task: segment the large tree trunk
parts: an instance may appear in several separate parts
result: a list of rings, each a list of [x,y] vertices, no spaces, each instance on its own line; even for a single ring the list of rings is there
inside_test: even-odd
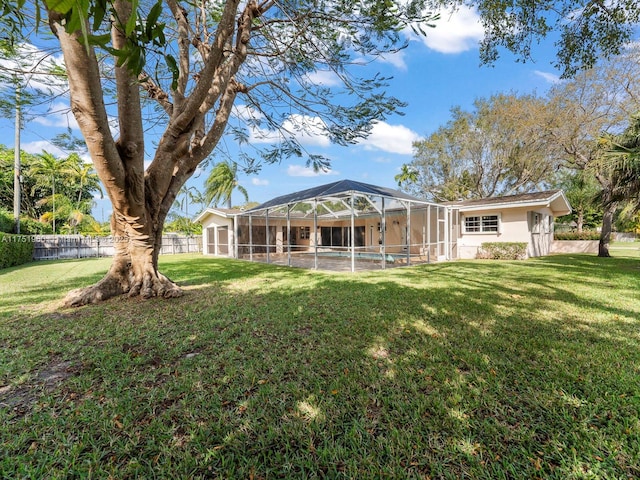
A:
[[[584,212],[581,208],[578,212],[577,221],[577,230],[578,234],[583,232],[584,218]]]
[[[609,246],[611,237],[614,212],[615,214],[616,204],[612,202],[605,203],[602,227],[599,244],[598,253],[598,257],[610,257]]]
[[[63,29],[61,16],[49,11],[52,29],[59,39],[66,63],[71,96],[71,107],[84,136],[95,167],[113,206],[111,226],[115,250],[112,266],[104,278],[95,285],[70,292],[64,301],[67,306],[76,306],[93,303],[123,294],[148,298],[156,296],[171,297],[179,296],[181,292],[179,288],[159,272],[157,263],[159,242],[166,212],[162,207],[163,200],[174,200],[178,188],[168,189],[169,181],[165,182],[165,188],[147,184],[144,167],[144,131],[142,122],[139,86],[130,71],[123,67],[115,67],[115,78],[118,91],[117,105],[119,137],[116,142],[111,133],[104,103],[99,66],[94,51],[86,49],[79,39],[78,33],[70,34]],[[125,42],[122,30],[113,27],[112,34],[114,48],[122,48]],[[131,13],[131,3],[117,2],[116,6],[120,17],[126,20]],[[176,158],[165,155],[163,173],[170,178]],[[174,142],[166,142],[172,151],[179,135],[174,135]],[[182,183],[188,178],[185,173]]]
[[[113,214],[111,224],[114,241],[114,255],[112,265],[104,278],[94,285],[69,292],[64,301],[66,306],[79,306],[102,301],[115,296],[126,294],[130,297],[139,296],[145,299],[153,297],[162,297],[167,298],[178,297],[182,295],[182,289],[158,271],[158,256],[161,246],[162,226],[150,235],[138,234],[132,234],[132,230],[122,216]]]

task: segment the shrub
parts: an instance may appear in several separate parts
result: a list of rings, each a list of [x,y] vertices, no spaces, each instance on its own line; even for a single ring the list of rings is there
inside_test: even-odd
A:
[[[52,234],[53,232],[51,225],[44,223],[38,221],[32,218],[25,217],[21,217],[20,224],[20,233],[28,235],[39,235]]]
[[[6,210],[0,209],[0,232],[12,233],[14,228],[14,219],[13,214]]]
[[[32,240],[29,236],[0,233],[0,269],[23,264],[24,263],[31,262],[33,258],[34,244]]]
[[[20,216],[20,234],[29,235],[37,235],[50,234],[52,233],[52,229],[51,225],[40,222],[32,218],[24,216]],[[6,210],[0,209],[0,232],[9,233],[15,233],[15,222],[13,213]]]
[[[558,232],[554,233],[554,240],[600,240],[600,233],[596,231],[584,231],[582,232]]]
[[[522,260],[527,258],[527,242],[486,242],[481,244],[481,245],[475,258],[485,259],[508,260]]]

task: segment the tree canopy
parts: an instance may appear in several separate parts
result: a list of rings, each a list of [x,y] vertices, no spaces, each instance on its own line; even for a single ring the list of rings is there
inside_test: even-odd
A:
[[[451,112],[451,120],[426,138],[415,143],[414,159],[408,168],[418,175],[405,179],[405,185],[412,193],[438,201],[480,198],[519,193],[532,190],[551,181],[558,159],[548,155],[544,140],[545,134],[536,121],[544,108],[544,102],[537,97],[500,94],[487,99],[476,99],[474,111],[468,112],[454,106]]]
[[[616,193],[618,181],[610,164],[606,161],[608,145],[602,138],[611,138],[621,134],[628,125],[630,116],[640,110],[640,51],[637,45],[627,47],[624,53],[609,60],[600,62],[593,68],[579,73],[572,80],[558,84],[548,94],[545,125],[549,139],[548,150],[564,157],[564,166],[580,171],[584,170],[595,178],[600,189],[599,197],[603,215],[599,253],[603,257],[609,256],[609,244],[613,226],[615,213],[621,201]]]
[[[575,202],[582,215],[576,218],[578,225],[582,225],[588,212],[594,208],[590,201],[597,197],[602,215],[602,231],[599,255],[609,256],[608,247],[615,211],[619,204],[634,199],[637,174],[634,145],[634,127],[637,117],[633,117],[632,125],[628,129],[630,115],[640,110],[640,58],[638,46],[626,47],[624,53],[606,61],[601,61],[593,68],[579,72],[572,79],[558,83],[544,96],[499,95],[477,101],[473,113],[454,108],[449,122],[415,145],[414,161],[408,166],[418,172],[417,180],[405,182],[405,187],[413,193],[439,200],[449,200],[486,197],[534,190],[546,186],[561,185],[576,195]]]
[[[244,151],[233,161],[240,162],[247,171],[258,170],[262,163],[275,163],[285,156],[304,156],[315,169],[327,168],[328,159],[307,153],[297,139],[299,132],[312,131],[328,135],[333,142],[344,145],[354,143],[368,134],[372,122],[398,110],[404,103],[384,94],[387,79],[375,74],[364,76],[356,73],[355,65],[372,61],[377,55],[397,51],[406,45],[407,39],[399,32],[410,26],[425,27],[434,16],[426,8],[426,0],[403,2],[262,2],[219,1],[209,4],[182,4],[176,1],[140,2],[95,0],[91,2],[49,0],[44,3],[60,19],[66,33],[76,35],[89,50],[98,49],[112,56],[116,71],[122,66],[143,86],[143,99],[154,100],[170,122],[174,108],[198,108],[197,126],[190,125],[189,155],[201,162],[217,145],[223,126],[247,149],[253,149],[252,139],[272,139],[277,147],[248,152]],[[221,99],[227,99],[237,110],[218,116]],[[342,87],[328,87],[317,81],[319,74],[332,76],[332,83]],[[225,87],[234,91],[233,102],[226,96]],[[115,38],[111,30],[119,32]]]

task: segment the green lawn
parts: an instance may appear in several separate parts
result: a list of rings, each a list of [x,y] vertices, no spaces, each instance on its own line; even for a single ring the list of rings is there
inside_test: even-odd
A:
[[[43,262],[0,271],[0,478],[224,478],[347,478],[616,479],[640,477],[640,252],[633,243],[628,249],[614,249],[615,259],[581,255],[556,256],[519,262],[463,261],[355,274],[324,273],[196,256],[162,256],[162,271],[187,289],[184,297],[173,300],[127,301],[120,299],[69,311],[58,308],[65,291],[99,279],[110,260]]]

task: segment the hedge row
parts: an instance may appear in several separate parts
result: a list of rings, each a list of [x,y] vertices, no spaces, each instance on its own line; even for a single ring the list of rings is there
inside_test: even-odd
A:
[[[481,245],[475,258],[485,259],[508,260],[522,260],[527,258],[527,242],[486,242],[481,244]]]
[[[555,240],[600,240],[600,233],[595,231],[584,231],[582,232],[557,232],[553,235]]]
[[[18,265],[33,261],[34,244],[30,237],[23,235],[15,235],[3,233],[0,232],[0,269]]]

